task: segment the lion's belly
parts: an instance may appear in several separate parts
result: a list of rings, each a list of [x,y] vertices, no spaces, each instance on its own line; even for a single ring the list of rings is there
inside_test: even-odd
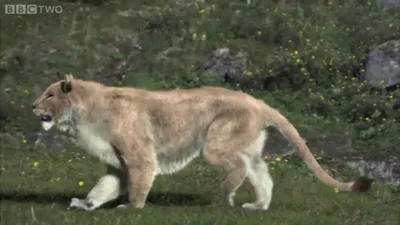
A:
[[[179,171],[188,165],[192,161],[199,156],[203,147],[204,142],[203,142],[202,138],[196,139],[198,140],[193,140],[189,143],[183,144],[175,148],[170,148],[158,149],[157,154],[158,165],[157,174],[161,175],[166,174],[171,174]]]
[[[117,168],[121,168],[121,164],[113,148],[109,142],[100,136],[88,129],[79,129],[76,140],[77,145],[81,146],[83,148],[91,155],[98,158],[101,161],[105,163],[113,166]]]

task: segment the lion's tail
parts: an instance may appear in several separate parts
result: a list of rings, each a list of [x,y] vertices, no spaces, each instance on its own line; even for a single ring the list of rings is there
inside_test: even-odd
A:
[[[297,150],[301,158],[305,161],[308,166],[319,179],[325,184],[333,188],[337,188],[341,191],[354,192],[364,192],[370,189],[373,179],[360,178],[354,181],[346,183],[341,182],[333,178],[327,173],[323,170],[307,146],[305,142],[301,137],[296,129],[279,111],[268,106],[267,105],[265,110],[266,120],[266,126],[272,126],[278,129],[294,146]]]

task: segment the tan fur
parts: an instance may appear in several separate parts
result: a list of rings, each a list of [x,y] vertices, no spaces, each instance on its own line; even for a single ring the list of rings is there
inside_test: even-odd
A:
[[[49,130],[53,124],[74,138],[79,145],[108,165],[108,172],[99,182],[88,195],[86,199],[72,199],[70,207],[92,210],[116,198],[125,191],[129,191],[129,206],[140,208],[144,207],[146,199],[156,175],[173,173],[182,169],[201,153],[211,164],[223,167],[228,173],[227,178],[222,182],[221,187],[224,199],[232,206],[235,193],[247,176],[253,185],[257,198],[255,202],[242,204],[243,208],[267,210],[271,200],[273,183],[266,164],[262,159],[262,149],[267,136],[266,127],[274,126],[284,134],[294,145],[305,162],[321,181],[330,186],[338,188],[343,191],[363,191],[369,188],[368,181],[363,180],[355,182],[343,183],[334,179],[323,170],[313,156],[293,125],[275,109],[245,93],[217,87],[205,87],[185,90],[151,91],[141,89],[108,87],[95,82],[80,80],[67,75],[65,80],[51,84],[33,104],[34,112],[37,116],[51,115],[52,121],[43,122],[43,127]],[[125,185],[126,180],[130,181],[129,185]]]

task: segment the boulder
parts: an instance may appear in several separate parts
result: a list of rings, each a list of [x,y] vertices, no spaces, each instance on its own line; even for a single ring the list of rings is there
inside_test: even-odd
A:
[[[400,7],[400,0],[377,0],[376,2],[381,6],[387,8],[393,8]]]
[[[213,51],[212,53],[205,57],[205,59],[200,67],[200,71],[205,73],[212,74],[216,77],[216,81],[217,80],[227,83],[238,85],[243,89],[252,90],[259,90],[264,88],[263,78],[256,75],[251,71],[260,71],[249,58],[247,53],[239,51],[235,54],[232,53],[230,49],[225,47],[226,48],[219,48]]]
[[[372,87],[377,88],[387,88],[395,86],[400,84],[400,40],[392,40],[382,44],[378,46],[369,53],[367,62],[366,73],[362,80],[366,80]]]

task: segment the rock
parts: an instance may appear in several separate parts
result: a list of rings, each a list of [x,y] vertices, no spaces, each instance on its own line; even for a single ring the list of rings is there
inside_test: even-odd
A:
[[[400,186],[400,157],[396,156],[389,156],[382,159],[379,159],[373,156],[350,156],[356,152],[352,145],[351,139],[348,135],[339,133],[332,133],[330,134],[307,138],[307,144],[312,153],[317,156],[316,158],[327,156],[332,162],[339,163],[343,163],[350,168],[358,170],[363,175],[367,175],[377,180],[396,186]],[[270,160],[274,160],[277,158],[289,157],[295,155],[296,151],[285,139],[274,132],[270,132],[269,138],[264,149],[263,156],[267,156]]]
[[[325,155],[331,157],[339,157],[350,154],[354,152],[354,148],[352,147],[352,143],[351,139],[348,135],[339,133],[332,133],[328,135],[323,135],[316,137],[308,137],[307,139],[303,137],[306,141],[309,148],[313,153],[320,155]],[[269,132],[269,137],[264,149],[264,155],[270,157],[283,157],[292,155],[296,152],[290,143],[277,132]]]
[[[356,169],[363,175],[373,176],[377,180],[386,182],[395,186],[400,186],[400,158],[392,156],[385,160],[386,161],[381,160],[371,159],[366,159],[363,157],[354,158],[350,159],[345,159],[345,164],[351,168]]]
[[[393,8],[400,7],[400,0],[377,0],[376,2],[381,6],[387,8]]]
[[[392,40],[387,42],[380,45],[370,52],[368,56],[366,72],[364,77],[362,77],[362,80],[366,80],[372,87],[377,88],[386,88],[395,86],[400,84],[400,40]]]
[[[241,71],[245,71],[247,68],[245,61],[247,61],[243,57],[243,53],[238,56],[231,56],[230,48],[220,48],[213,51],[205,61],[201,67],[201,69],[205,72],[218,74],[221,78],[225,79],[234,79]]]
[[[234,55],[231,54],[231,50],[225,47],[214,50],[204,61],[202,65],[200,66],[200,70],[205,73],[214,74],[217,76],[217,79],[227,83],[237,84],[243,88],[254,89],[263,89],[263,82],[258,78],[252,75],[246,75],[246,73],[254,73],[251,71],[256,71],[257,69],[248,58],[246,52],[239,52]]]
[[[42,145],[46,146],[50,146],[53,148],[58,149],[62,149],[69,145],[69,138],[63,135],[59,135],[50,133],[33,133],[29,134],[26,134],[25,137],[28,143],[33,143],[34,147],[37,147]]]

